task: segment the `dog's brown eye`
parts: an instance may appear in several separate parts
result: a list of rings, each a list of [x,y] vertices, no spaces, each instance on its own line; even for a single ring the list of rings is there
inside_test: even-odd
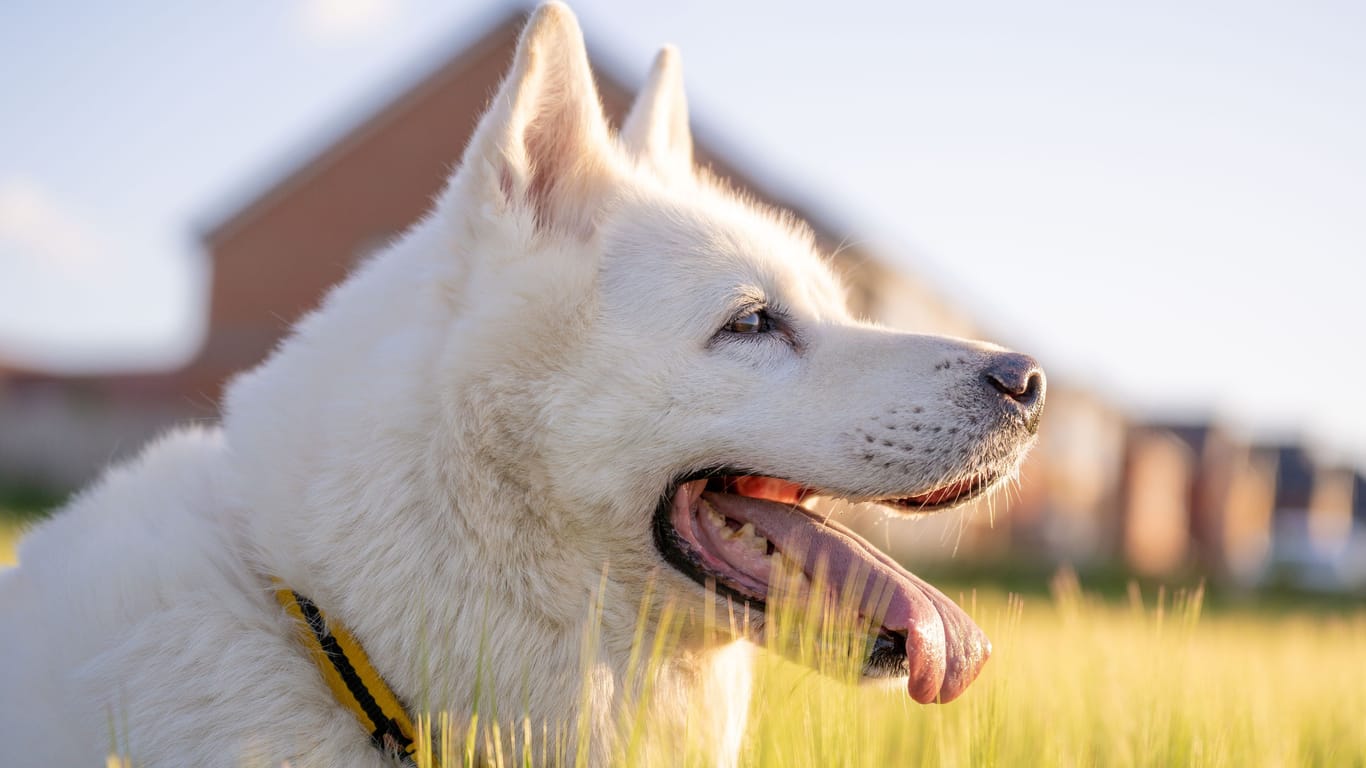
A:
[[[768,317],[762,309],[748,313],[733,320],[726,327],[727,331],[739,334],[755,334],[769,330],[770,322]]]

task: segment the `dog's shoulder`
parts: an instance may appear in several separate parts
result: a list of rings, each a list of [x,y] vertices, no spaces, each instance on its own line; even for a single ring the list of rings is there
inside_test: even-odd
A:
[[[137,457],[108,469],[98,482],[81,492],[22,539],[18,552],[21,571],[32,573],[58,568],[68,573],[74,568],[102,570],[114,560],[121,562],[151,553],[165,558],[167,549],[198,549],[206,536],[210,536],[226,505],[232,503],[225,496],[226,451],[218,428],[189,427],[175,430],[145,448]]]
[[[26,629],[0,635],[0,765],[97,763],[113,746],[147,765],[236,765],[260,755],[267,764],[309,753],[323,764],[366,765],[380,761],[348,712],[336,707],[312,664],[298,649],[264,579],[255,572],[235,524],[240,485],[219,429],[196,427],[175,430],[149,446],[135,459],[115,467],[27,536],[20,547],[20,566],[0,579],[0,610]],[[72,723],[106,723],[108,728],[71,728]],[[315,734],[319,742],[297,743],[299,733]]]
[[[126,640],[146,618],[175,605],[203,601],[205,595],[229,592],[228,586],[241,583],[247,574],[229,543],[231,533],[223,523],[230,500],[226,485],[226,450],[218,429],[194,427],[175,430],[147,447],[134,459],[110,468],[102,478],[24,536],[18,550],[19,566],[6,574],[0,592],[4,613],[25,631],[0,633],[0,652],[7,661],[0,675],[0,709],[9,714],[0,730],[20,742],[40,737],[44,722],[52,722],[60,731],[62,719],[83,714],[103,722],[101,714],[83,711],[88,697],[80,693],[75,671]],[[55,741],[74,741],[55,732]],[[9,764],[0,749],[0,764]]]

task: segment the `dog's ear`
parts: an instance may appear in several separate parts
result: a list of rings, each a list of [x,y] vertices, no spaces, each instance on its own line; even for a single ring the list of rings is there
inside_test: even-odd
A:
[[[691,174],[693,163],[693,146],[688,120],[688,112],[684,89],[680,56],[674,46],[665,46],[656,57],[646,82],[638,94],[621,131],[621,139],[625,146],[667,179],[685,178]]]
[[[595,87],[580,28],[572,12],[561,2],[548,2],[534,11],[521,35],[510,70],[471,139],[453,184],[469,183],[484,206],[492,202],[501,209],[527,207],[534,216],[537,225],[586,235],[611,178],[615,151]]]

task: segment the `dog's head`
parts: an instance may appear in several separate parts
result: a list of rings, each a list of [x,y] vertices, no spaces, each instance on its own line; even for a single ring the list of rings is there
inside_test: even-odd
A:
[[[804,225],[742,198],[694,169],[677,54],[663,51],[618,138],[603,119],[577,26],[566,8],[551,4],[538,11],[525,31],[511,72],[486,115],[442,206],[463,213],[461,236],[477,263],[459,304],[484,308],[450,355],[450,377],[461,382],[453,419],[484,413],[473,453],[528,472],[518,479],[561,526],[556,546],[608,567],[609,579],[631,580],[662,566],[672,587],[701,599],[703,583],[756,608],[765,604],[775,557],[826,572],[831,580],[868,578],[861,609],[881,628],[868,671],[907,674],[916,700],[952,699],[974,678],[990,649],[983,635],[954,603],[846,530],[806,510],[820,496],[881,503],[900,513],[944,509],[988,493],[1014,474],[1038,427],[1045,377],[1030,358],[977,342],[894,332],[850,317],[841,287]]]
[[[537,10],[524,31],[512,67],[430,217],[335,292],[268,364],[233,385],[225,422],[256,507],[276,510],[251,524],[271,569],[380,639],[402,647],[395,606],[374,592],[401,579],[438,590],[505,594],[553,627],[570,622],[606,572],[606,620],[630,627],[642,594],[700,605],[707,585],[754,610],[765,607],[775,562],[826,575],[876,631],[867,671],[910,676],[910,693],[919,701],[952,699],[974,678],[990,649],[983,635],[952,602],[849,531],[807,511],[821,497],[880,503],[900,513],[947,508],[989,492],[1014,474],[1036,431],[1044,397],[1044,376],[1031,359],[982,343],[896,332],[850,317],[839,282],[803,224],[747,200],[694,168],[677,55],[663,52],[619,136],[603,118],[578,26],[566,7],[552,3]]]

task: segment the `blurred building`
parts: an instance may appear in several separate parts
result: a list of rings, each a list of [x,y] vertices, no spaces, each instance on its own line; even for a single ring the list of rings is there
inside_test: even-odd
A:
[[[1254,446],[1233,436],[1228,430],[1213,424],[1142,424],[1128,432],[1120,514],[1121,550],[1124,560],[1135,571],[1156,576],[1194,570],[1231,585],[1246,588],[1271,583],[1334,590],[1366,586],[1366,491],[1360,472],[1319,462],[1300,444]]]
[[[1227,469],[1228,480],[1219,535],[1220,557],[1212,558],[1217,569],[1214,574],[1225,576],[1231,583],[1243,587],[1255,585],[1264,578],[1274,534],[1272,524],[1277,486],[1276,461],[1246,444],[1230,456],[1231,462]]]
[[[1275,463],[1218,424],[1143,424],[1132,429],[1128,438],[1122,509],[1122,552],[1134,570],[1154,575],[1194,569],[1239,584],[1249,584],[1261,578],[1272,541],[1272,516],[1279,482]]]
[[[1277,480],[1273,516],[1273,540],[1265,570],[1265,577],[1272,581],[1319,589],[1332,589],[1366,586],[1366,567],[1361,563],[1366,551],[1366,532],[1362,524],[1361,475],[1351,469],[1319,463],[1300,445],[1277,445],[1263,448],[1261,453],[1275,463]]]
[[[175,423],[215,419],[217,405],[182,388],[176,375],[59,375],[11,366],[0,372],[0,485],[60,494],[84,485],[105,467],[138,451],[140,447]]]
[[[1341,560],[1341,572],[1346,582],[1359,588],[1366,587],[1366,473],[1357,471],[1353,481],[1352,530],[1347,548]]]
[[[1198,468],[1198,458],[1187,444],[1171,431],[1158,427],[1136,426],[1127,437],[1120,524],[1122,552],[1125,561],[1138,572],[1152,575],[1174,572],[1187,564],[1191,555],[1192,490],[1195,485]]]

